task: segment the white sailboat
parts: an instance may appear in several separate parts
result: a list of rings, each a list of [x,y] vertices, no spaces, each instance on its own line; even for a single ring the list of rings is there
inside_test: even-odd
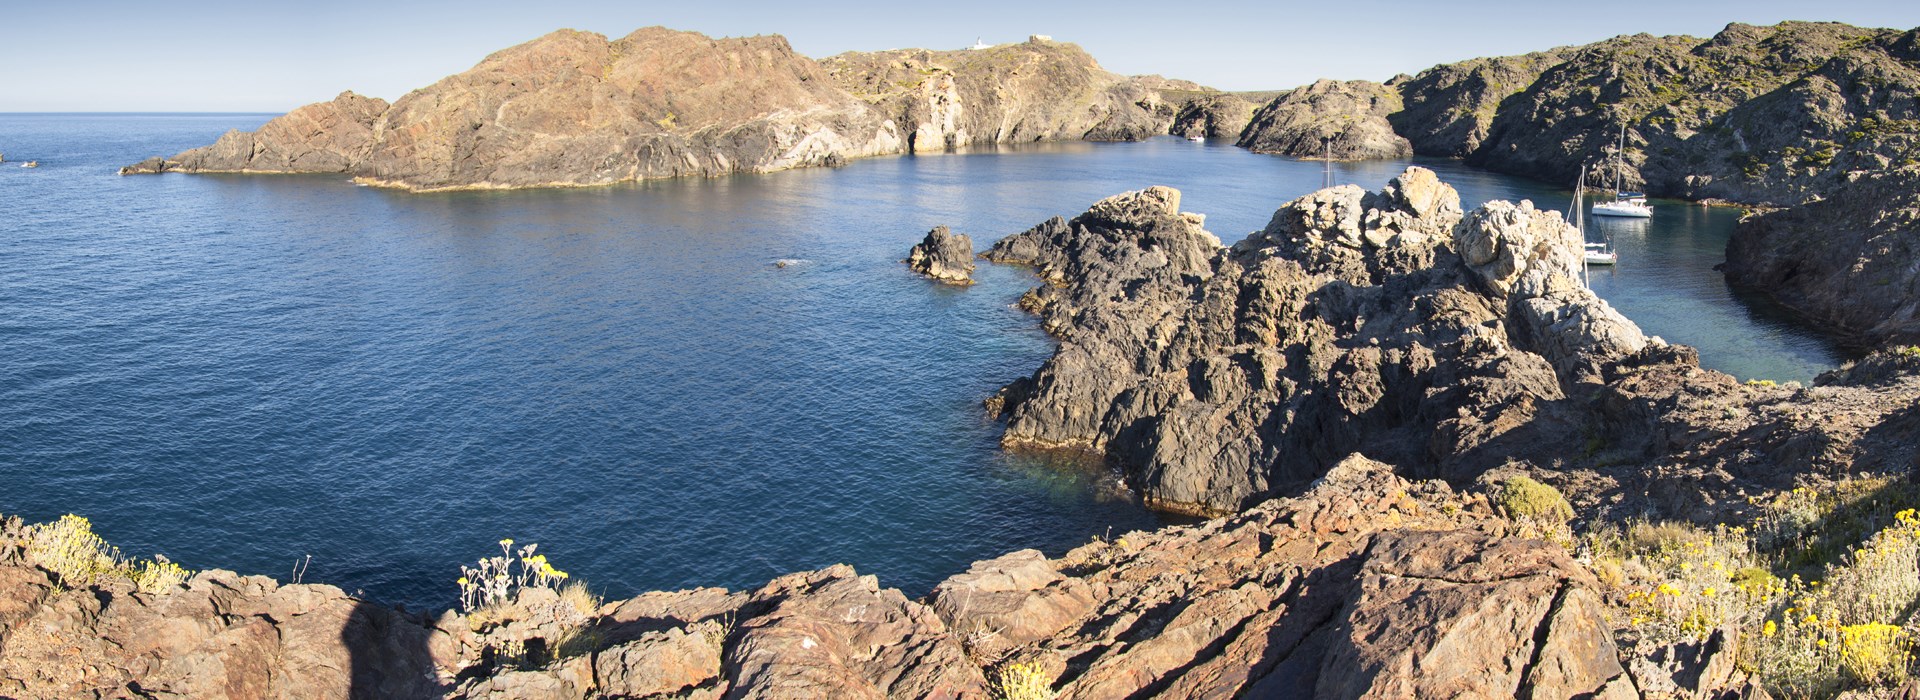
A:
[[[1606,203],[1598,203],[1593,206],[1593,215],[1604,216],[1638,218],[1652,218],[1652,211],[1643,193],[1620,191],[1621,172],[1624,168],[1624,134],[1626,127],[1623,121],[1620,132],[1619,141],[1615,149],[1614,178],[1613,188],[1614,200]]]
[[[1617,253],[1609,249],[1606,243],[1585,242],[1584,215],[1584,193],[1587,170],[1584,164],[1569,208],[1569,217],[1582,238],[1584,244],[1583,253],[1583,274],[1587,266],[1600,265],[1613,265],[1617,263]]]

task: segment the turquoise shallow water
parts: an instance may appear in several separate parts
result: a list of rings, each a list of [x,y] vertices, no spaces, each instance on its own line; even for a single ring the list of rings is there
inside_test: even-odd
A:
[[[843,168],[581,190],[403,195],[320,176],[114,176],[116,165],[205,143],[229,128],[255,128],[267,115],[0,115],[0,153],[43,161],[35,171],[0,165],[0,509],[38,521],[76,511],[131,554],[162,552],[187,565],[284,576],[298,557],[313,555],[308,576],[387,601],[447,605],[458,565],[489,553],[499,537],[538,542],[555,563],[612,595],[696,585],[750,586],[778,573],[846,561],[914,594],[973,560],[1028,546],[1056,553],[1095,536],[1158,525],[1102,471],[1002,455],[978,402],[1005,381],[1032,371],[1052,345],[1012,303],[1032,282],[1024,271],[984,265],[974,288],[939,287],[906,273],[898,261],[930,226],[945,223],[986,243],[1120,191],[1167,183],[1228,242],[1262,226],[1280,202],[1319,186],[1321,166],[1167,138],[1139,144],[1067,144],[985,153],[864,160]],[[1652,227],[1607,229],[1624,262],[1594,286],[1652,332],[1700,346],[1707,364],[1747,377],[1802,379],[1838,360],[1828,344],[1753,302],[1736,299],[1712,270],[1734,213],[1665,203]],[[1566,192],[1441,161],[1429,162],[1470,200],[1527,197],[1563,209]],[[1381,162],[1339,167],[1338,179],[1376,188],[1406,165]]]

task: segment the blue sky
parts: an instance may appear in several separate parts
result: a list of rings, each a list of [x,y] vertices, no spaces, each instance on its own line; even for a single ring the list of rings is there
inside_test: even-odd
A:
[[[904,47],[959,48],[982,36],[988,43],[1017,41],[1034,32],[1079,43],[1111,70],[1186,78],[1224,89],[1285,89],[1320,77],[1381,79],[1464,58],[1521,53],[1630,33],[1710,35],[1732,20],[1766,25],[1785,19],[1825,20],[1904,29],[1920,26],[1920,1],[1692,2],[1630,0],[1609,3],[1352,0],[1341,2],[1115,2],[1065,4],[995,0],[931,3],[816,0],[812,2],[591,2],[583,0],[374,2],[367,0],[285,3],[212,0],[184,3],[106,0],[7,1],[0,41],[0,111],[283,111],[348,90],[390,99],[472,65],[488,53],[566,26],[620,36],[640,26],[660,25],[724,36],[782,33],[804,54],[819,57],[846,51]]]

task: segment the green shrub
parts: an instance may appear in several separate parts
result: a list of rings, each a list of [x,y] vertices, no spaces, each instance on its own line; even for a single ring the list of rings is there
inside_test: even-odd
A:
[[[1495,502],[1509,518],[1516,520],[1530,520],[1544,524],[1557,525],[1564,524],[1573,518],[1574,514],[1571,506],[1561,493],[1552,487],[1525,476],[1515,476],[1503,482],[1495,495]]]

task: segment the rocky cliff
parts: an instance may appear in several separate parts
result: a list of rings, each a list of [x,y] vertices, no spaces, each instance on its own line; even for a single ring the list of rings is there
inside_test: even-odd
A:
[[[777,36],[713,39],[694,33],[648,27],[613,42],[598,34],[565,30],[492,54],[472,69],[408,94],[383,112],[355,111],[365,128],[343,133],[311,133],[287,123],[313,106],[275,120],[255,134],[231,133],[213,146],[134,166],[124,172],[257,170],[345,172],[375,183],[419,190],[601,184],[660,177],[770,171],[898,151],[903,141],[894,125],[833,85],[824,71]],[[298,150],[312,138],[327,138],[344,157],[327,159],[322,167],[284,166],[280,158],[262,165],[260,155]],[[280,137],[289,134],[306,139],[284,144]],[[322,115],[348,110],[320,107]]]
[[[654,26],[613,41],[595,33],[563,30],[491,55],[473,68],[406,95],[393,104],[346,93],[330,102],[301,107],[251,133],[230,132],[213,145],[128,166],[121,173],[198,172],[346,173],[368,183],[417,190],[597,185],[657,178],[762,172],[841,163],[850,159],[934,148],[1061,139],[1126,140],[1166,133],[1181,99],[1210,92],[1198,85],[1156,77],[1128,78],[1106,72],[1078,46],[1041,39],[979,51],[894,51],[836,56],[821,63],[797,54],[781,36],[718,39]]]
[[[1920,166],[1858,175],[1828,198],[1789,209],[1755,212],[1742,219],[1728,245],[1725,272],[1732,283],[1761,290],[1857,347],[1873,347],[1888,343],[1920,343]]]

